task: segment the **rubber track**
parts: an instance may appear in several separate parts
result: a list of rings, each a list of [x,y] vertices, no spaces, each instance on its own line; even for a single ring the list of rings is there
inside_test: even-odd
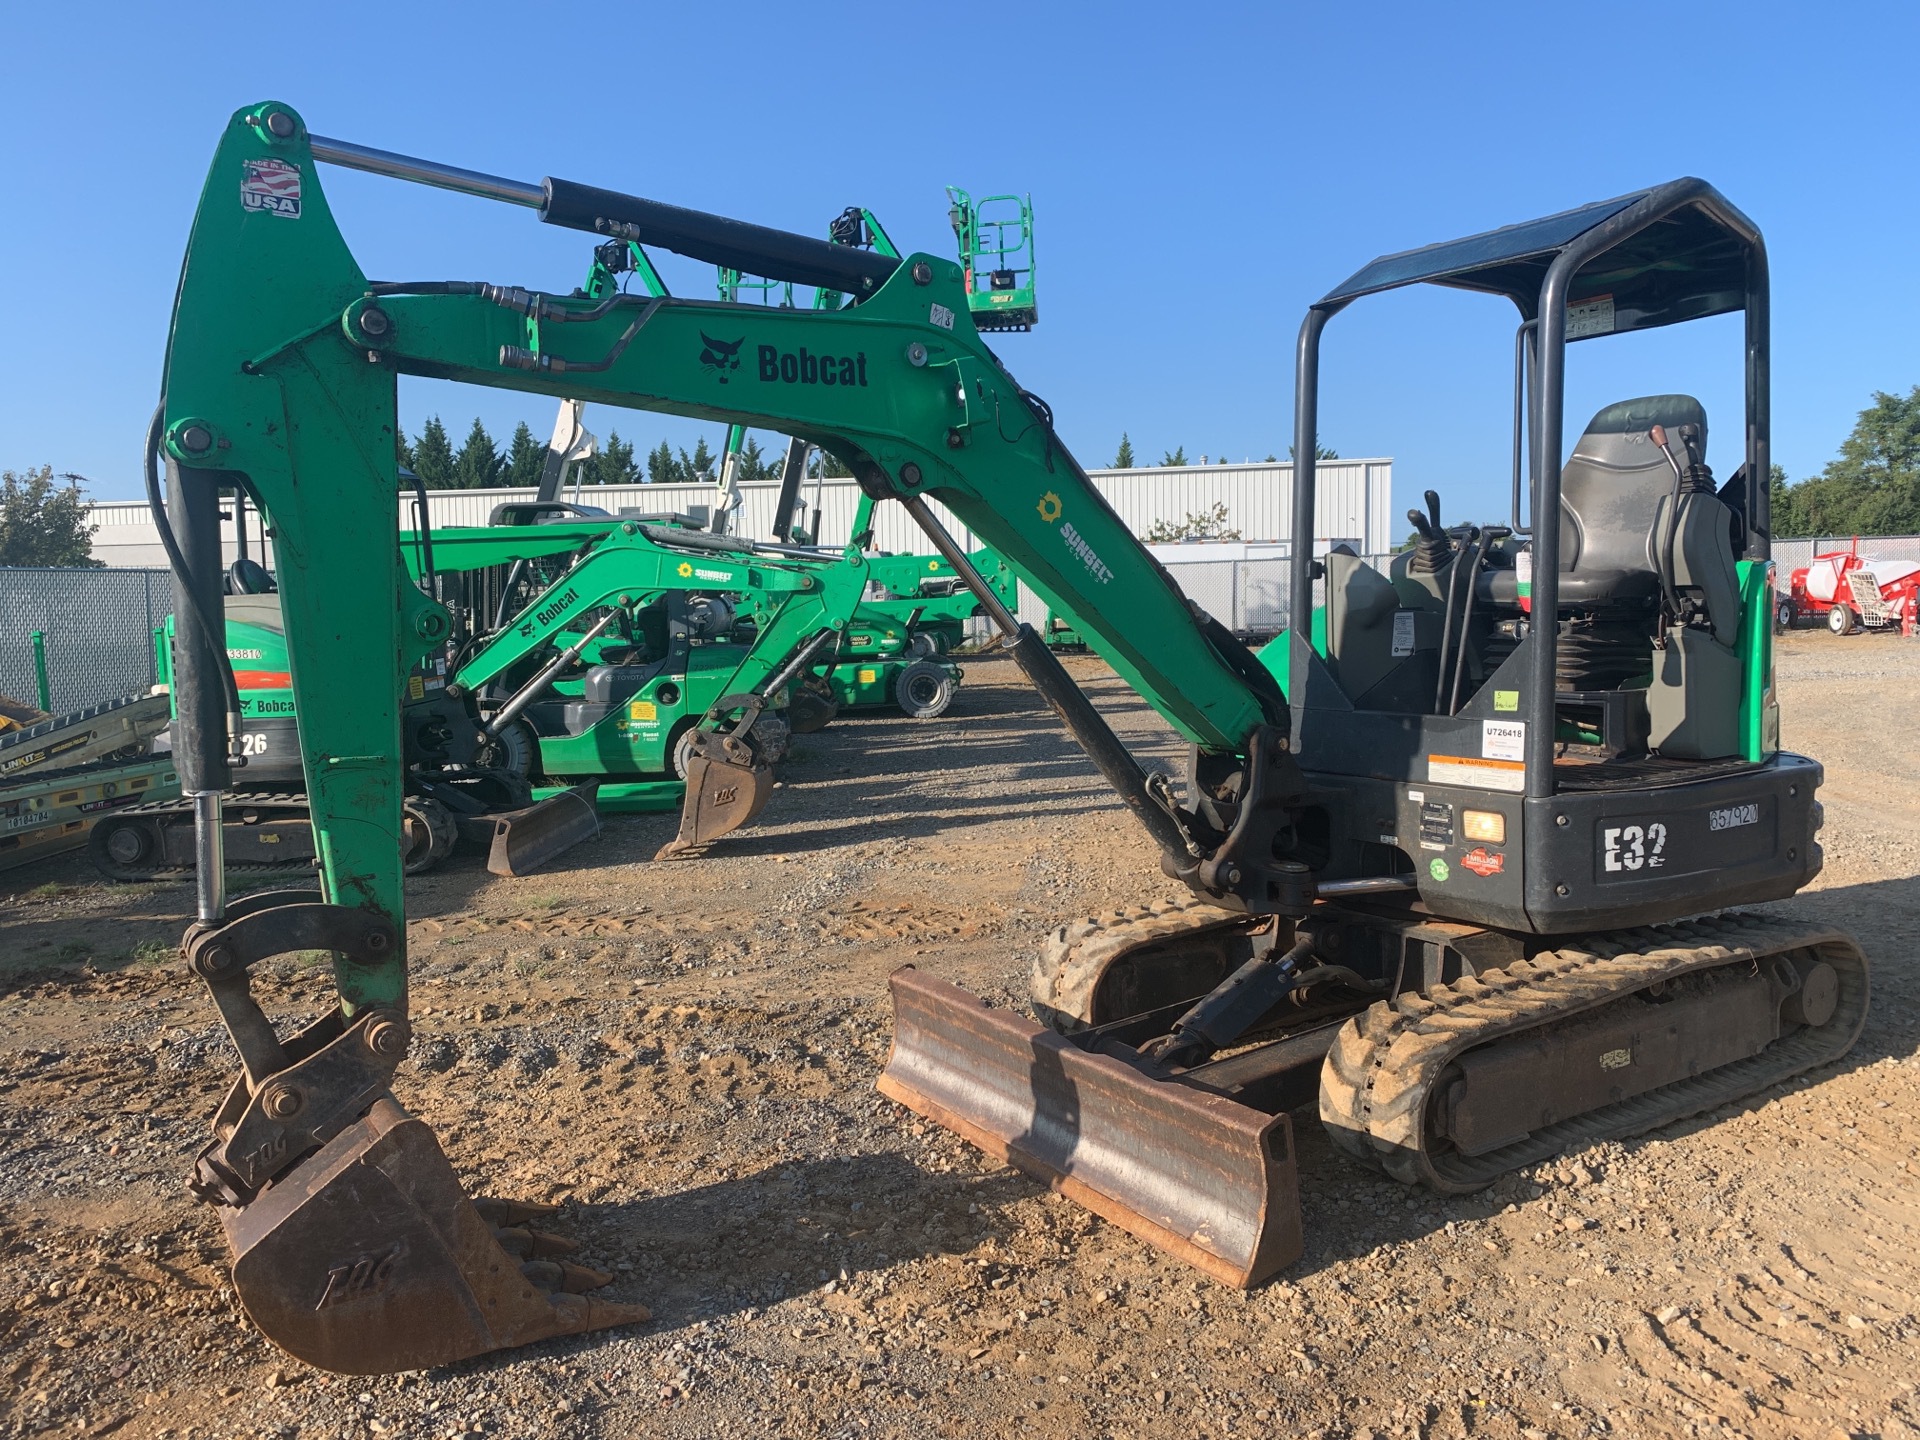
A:
[[[1150,907],[1124,907],[1055,928],[1030,968],[1030,991],[1039,1021],[1067,1034],[1087,1028],[1089,1008],[1100,977],[1128,951],[1138,946],[1163,943],[1180,936],[1251,923],[1248,916],[1193,898],[1158,903]]]
[[[228,803],[236,808],[255,807],[286,810],[287,814],[277,818],[300,818],[308,814],[308,801],[303,793],[239,792],[228,797]],[[102,821],[142,817],[164,821],[164,817],[179,816],[191,819],[193,811],[192,799],[184,797],[151,802],[114,811]],[[313,860],[283,863],[228,860],[225,867],[230,876],[271,876],[312,875],[317,867]],[[193,866],[163,866],[137,870],[115,865],[109,878],[126,883],[158,882],[193,878],[196,872]],[[95,856],[96,862],[104,870],[106,865]]]
[[[1583,938],[1578,946],[1557,950],[1420,995],[1412,991],[1375,1005],[1343,1026],[1323,1065],[1320,1106],[1323,1123],[1337,1147],[1408,1184],[1421,1183],[1444,1193],[1470,1193],[1512,1170],[1600,1141],[1639,1134],[1742,1098],[1847,1053],[1864,1024],[1869,992],[1867,959],[1851,936],[1831,928],[1782,918],[1740,913]],[[1475,1157],[1431,1150],[1425,1130],[1431,1097],[1451,1062],[1467,1049],[1602,1007],[1666,979],[1763,959],[1808,948],[1836,969],[1840,984],[1836,1012],[1824,1027],[1795,1029],[1758,1054],[1556,1123],[1506,1147]]]

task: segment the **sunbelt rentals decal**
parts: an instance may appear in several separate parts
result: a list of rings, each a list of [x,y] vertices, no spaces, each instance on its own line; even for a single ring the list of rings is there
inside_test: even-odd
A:
[[[1103,585],[1111,582],[1113,574],[1090,544],[1071,522],[1063,519],[1064,509],[1063,502],[1056,492],[1048,491],[1040,498],[1036,510],[1044,522],[1058,525],[1058,532],[1066,546],[1081,562],[1090,574]]]

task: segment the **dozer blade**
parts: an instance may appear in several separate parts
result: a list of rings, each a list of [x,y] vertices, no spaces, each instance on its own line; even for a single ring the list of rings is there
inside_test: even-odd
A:
[[[589,781],[558,793],[527,808],[484,816],[468,823],[486,829],[489,848],[488,870],[495,875],[513,877],[531,873],[582,841],[600,833],[600,822],[596,804],[597,781]]]
[[[1289,1121],[1104,1053],[1090,1051],[1011,1012],[993,1009],[967,991],[905,966],[890,977],[895,1012],[892,1050],[878,1090],[1133,1234],[1227,1284],[1248,1288],[1296,1260],[1302,1249],[1296,1166]]]
[[[748,824],[760,814],[773,789],[773,767],[764,763],[743,763],[697,752],[689,758],[680,826],[674,839],[656,853],[656,861],[683,857]]]
[[[430,1129],[384,1097],[369,1112],[245,1206],[220,1208],[234,1258],[234,1285],[248,1315],[273,1342],[306,1363],[339,1374],[379,1374],[427,1368],[552,1337],[648,1320],[647,1309],[536,1286],[461,1186]]]

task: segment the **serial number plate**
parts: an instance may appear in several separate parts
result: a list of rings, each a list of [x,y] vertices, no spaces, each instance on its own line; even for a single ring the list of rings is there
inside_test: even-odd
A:
[[[1759,823],[1760,807],[1757,802],[1728,807],[1713,809],[1708,812],[1708,828],[1711,833]]]

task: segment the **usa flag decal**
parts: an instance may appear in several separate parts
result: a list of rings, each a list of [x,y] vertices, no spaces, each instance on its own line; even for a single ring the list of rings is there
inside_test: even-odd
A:
[[[283,218],[300,218],[302,175],[298,167],[274,158],[245,159],[241,196],[243,211],[268,213]]]

